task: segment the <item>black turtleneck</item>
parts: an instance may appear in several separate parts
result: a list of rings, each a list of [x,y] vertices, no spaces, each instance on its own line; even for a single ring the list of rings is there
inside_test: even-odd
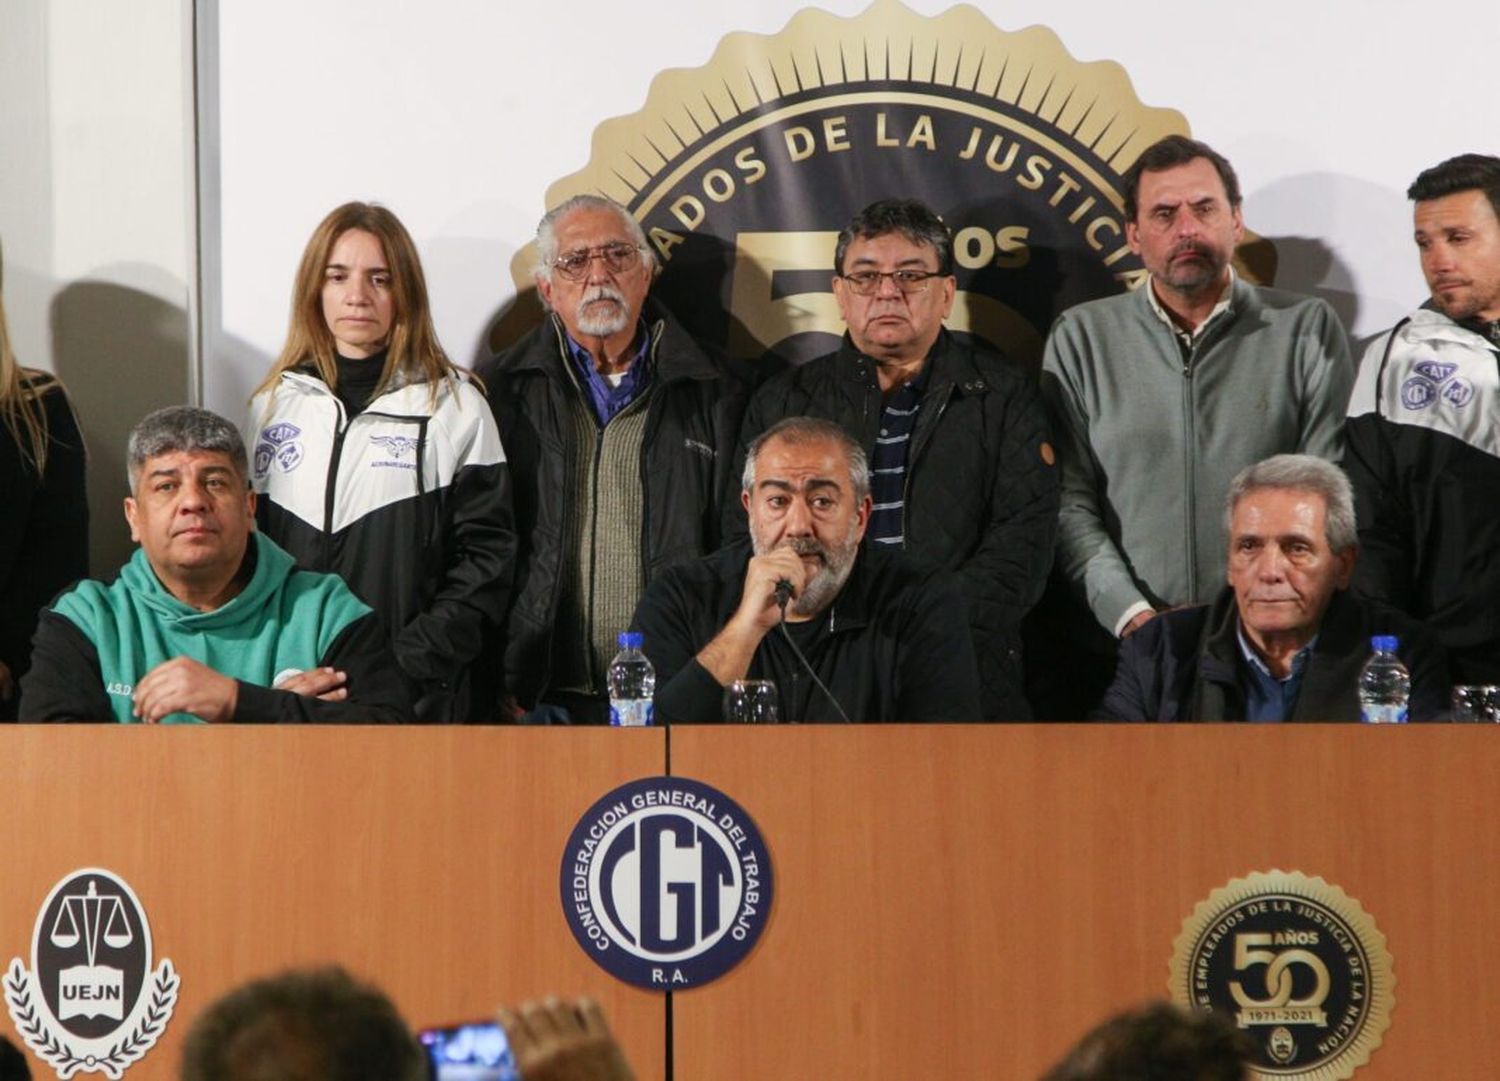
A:
[[[336,395],[344,405],[347,416],[351,418],[362,412],[368,405],[383,372],[387,354],[384,349],[367,358],[357,359],[336,355],[337,375]]]

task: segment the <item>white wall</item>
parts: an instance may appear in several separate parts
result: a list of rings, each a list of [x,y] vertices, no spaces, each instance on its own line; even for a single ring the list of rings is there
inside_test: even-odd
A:
[[[757,4],[643,0],[627,5],[565,0],[543,5],[365,0],[358,5],[264,0],[220,9],[221,77],[223,325],[211,338],[205,383],[212,403],[238,404],[283,340],[292,273],[302,245],[320,216],[345,198],[375,198],[392,206],[413,232],[425,258],[441,336],[453,356],[467,363],[482,355],[488,322],[513,292],[508,267],[515,250],[530,239],[548,185],[588,161],[591,133],[602,120],[641,109],[653,76],[665,68],[703,66],[724,34],[739,30],[775,34],[804,5],[803,0],[764,0]],[[1266,0],[1250,5],[1209,6],[1195,0],[1163,0],[1151,5],[982,0],[980,7],[1001,30],[1043,23],[1078,60],[1114,59],[1124,66],[1144,104],[1178,109],[1192,128],[1235,161],[1245,187],[1247,224],[1278,242],[1281,286],[1317,292],[1332,300],[1357,337],[1372,335],[1424,295],[1412,248],[1405,187],[1419,169],[1461,150],[1488,149],[1474,115],[1495,93],[1493,43],[1500,19],[1490,0],[1454,0],[1441,9],[1454,30],[1424,29],[1410,2],[1318,3]],[[864,0],[827,0],[821,6],[844,16],[864,10]],[[925,15],[946,10],[942,0],[910,0]]]
[[[133,422],[155,406],[182,401],[189,393],[189,290],[194,242],[190,220],[191,95],[188,0],[132,0],[127,4],[65,0],[6,0],[0,7],[0,242],[3,246],[5,301],[15,347],[23,364],[56,371],[68,385],[83,422],[89,447],[95,571],[117,566],[130,548],[119,505],[124,492],[123,440]]]

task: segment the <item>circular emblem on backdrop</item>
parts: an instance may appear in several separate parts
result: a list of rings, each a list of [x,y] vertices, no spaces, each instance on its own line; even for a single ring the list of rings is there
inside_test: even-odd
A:
[[[728,34],[705,67],[664,71],[654,79],[642,111],[603,122],[595,132],[589,165],[549,187],[548,208],[585,191],[607,195],[629,208],[642,224],[664,270],[653,290],[696,337],[752,361],[768,353],[799,362],[834,348],[844,328],[831,288],[836,234],[860,208],[878,199],[913,196],[929,204],[954,231],[958,292],[948,328],[982,338],[1020,359],[1035,363],[1055,315],[1073,304],[1135,287],[1146,274],[1125,238],[1120,178],[1144,148],[1167,134],[1188,132],[1180,112],[1141,105],[1123,68],[1111,61],[1079,63],[1045,26],[1002,32],[975,7],[962,5],[928,18],[893,0],[878,0],[853,19],[805,8],[777,35]],[[535,317],[523,304],[492,330],[491,345],[504,346]],[[512,261],[513,278],[522,296],[531,288],[536,248],[528,244]],[[1240,270],[1254,280],[1267,280],[1274,266],[1259,261]]]
[[[168,959],[152,971],[153,941],[145,911],[129,884],[108,870],[89,868],[73,872],[53,887],[38,913],[31,944],[31,968],[29,973],[19,957],[13,959],[4,980],[5,999],[15,1028],[36,1055],[53,1066],[61,1079],[79,1072],[102,1072],[115,1079],[154,1045],[172,1014],[180,982]]]
[[[768,853],[757,826],[737,803],[712,787],[686,778],[664,776],[633,781],[608,793],[587,810],[572,832],[561,860],[560,881],[563,909],[575,939],[594,961],[619,979],[648,989],[671,990],[697,986],[723,975],[750,952],[764,927],[772,899],[772,876]]]
[[[1341,1081],[1368,1061],[1390,1023],[1395,979],[1384,938],[1362,906],[1337,887],[1297,872],[1270,871],[1233,880],[1196,906],[1175,942],[1168,989],[1175,1001],[1187,1007],[1222,1012],[1250,1034],[1260,1049],[1254,1065],[1260,1077]]]

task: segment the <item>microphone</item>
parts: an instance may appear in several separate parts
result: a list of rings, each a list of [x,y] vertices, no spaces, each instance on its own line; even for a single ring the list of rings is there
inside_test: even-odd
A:
[[[792,595],[794,587],[789,579],[784,577],[777,580],[774,591],[775,599],[781,610],[780,626],[784,640],[791,649],[796,659],[829,701],[844,723],[850,723],[850,719],[839,702],[819,676],[788,631],[786,615],[786,609]]]

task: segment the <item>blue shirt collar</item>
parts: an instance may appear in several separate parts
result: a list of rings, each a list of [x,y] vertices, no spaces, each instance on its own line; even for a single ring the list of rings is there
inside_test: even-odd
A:
[[[570,357],[585,388],[599,424],[603,427],[646,389],[650,379],[649,364],[646,360],[650,345],[650,333],[644,321],[639,321],[636,336],[640,343],[628,368],[618,385],[614,385],[597,371],[591,353],[564,329],[564,338]]]
[[[1274,675],[1246,637],[1242,623],[1236,620],[1236,635],[1248,678],[1246,682],[1246,719],[1255,722],[1277,722],[1287,720],[1294,708],[1308,661],[1318,638],[1317,634],[1293,655],[1289,675],[1283,679]]]

